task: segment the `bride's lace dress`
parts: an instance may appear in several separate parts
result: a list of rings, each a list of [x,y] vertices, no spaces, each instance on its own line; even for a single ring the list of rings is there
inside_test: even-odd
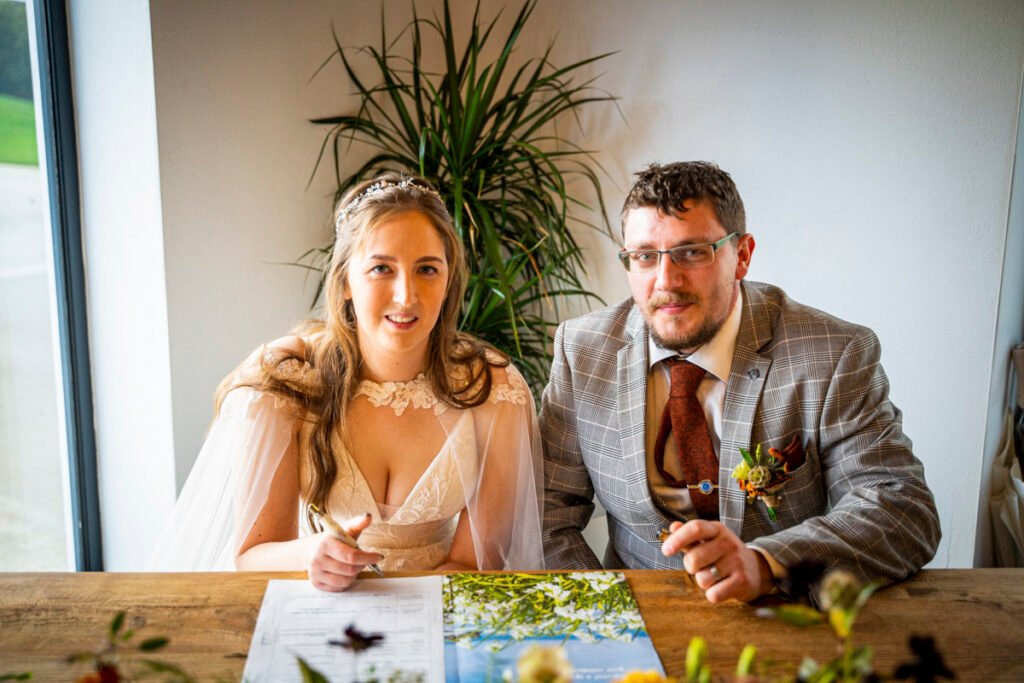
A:
[[[374,521],[359,537],[360,547],[383,554],[383,570],[433,569],[444,562],[462,515],[466,515],[480,569],[542,569],[540,538],[540,455],[532,397],[522,376],[512,366],[493,369],[494,384],[486,402],[471,409],[457,409],[439,401],[423,374],[409,382],[361,383],[352,402],[361,421],[349,421],[349,430],[362,436],[356,442],[375,446],[367,452],[349,453],[338,434],[332,439],[337,475],[327,499],[327,510],[338,522],[368,512]],[[287,400],[243,386],[228,393],[182,495],[175,513],[181,527],[203,527],[203,543],[162,541],[153,569],[230,569],[236,552],[265,503],[270,484],[282,463],[297,462],[299,491],[296,535],[312,534],[303,511],[312,484],[307,445],[313,425],[309,415],[303,420]],[[398,457],[405,455],[426,467],[403,499],[386,501],[394,482],[387,480],[379,501],[358,462],[373,467],[372,452],[381,449]],[[320,377],[308,363],[287,361],[278,366],[278,374],[298,384],[313,385]]]
[[[378,383],[362,381],[353,401],[366,400],[376,409],[391,411],[396,418],[418,411],[431,412],[446,432],[445,442],[401,504],[389,505],[375,500],[365,476],[337,436],[334,440],[334,447],[339,461],[338,478],[329,495],[328,508],[334,518],[340,520],[370,512],[374,522],[359,536],[360,547],[385,555],[379,566],[386,570],[422,569],[435,567],[442,563],[452,542],[460,512],[475,495],[480,473],[480,453],[484,450],[477,440],[474,418],[488,410],[456,410],[437,400],[428,380],[421,374],[412,381]],[[518,374],[501,372],[508,379],[493,388],[488,401],[493,407],[502,402],[524,409],[530,399],[527,386]],[[301,481],[303,492],[309,488],[308,472],[303,469]],[[308,441],[306,434],[311,427],[306,427],[300,435],[300,444]],[[306,526],[303,532],[312,533]]]

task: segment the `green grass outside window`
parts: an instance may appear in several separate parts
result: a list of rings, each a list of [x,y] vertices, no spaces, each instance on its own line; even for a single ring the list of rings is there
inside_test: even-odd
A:
[[[38,154],[33,103],[29,100],[4,95],[0,95],[0,163],[4,163],[33,166],[38,166]]]

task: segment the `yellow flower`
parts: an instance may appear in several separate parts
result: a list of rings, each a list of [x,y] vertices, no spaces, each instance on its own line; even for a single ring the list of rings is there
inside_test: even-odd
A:
[[[613,683],[676,683],[677,679],[673,677],[665,677],[653,670],[647,671],[640,671],[634,670],[629,672],[623,677]]]
[[[520,657],[517,664],[519,683],[572,683],[573,675],[573,669],[563,649],[559,647],[548,647],[532,646]]]
[[[743,481],[748,479],[750,470],[750,466],[743,460],[740,464],[735,467],[731,475],[735,479]]]

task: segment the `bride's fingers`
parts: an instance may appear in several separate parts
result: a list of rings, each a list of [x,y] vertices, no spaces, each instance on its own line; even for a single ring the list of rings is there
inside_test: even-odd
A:
[[[311,568],[309,572],[309,578],[311,583],[320,590],[336,592],[342,591],[348,588],[354,580],[354,575],[334,573]]]
[[[341,528],[350,536],[354,539],[357,539],[361,532],[367,528],[372,522],[372,517],[370,513],[365,514],[353,517],[346,520],[340,524]]]
[[[365,564],[355,563],[333,557],[327,550],[328,544],[324,544],[309,565],[308,572],[309,577],[314,586],[322,590],[339,591],[346,589],[353,581],[358,573],[364,568]]]
[[[352,548],[338,539],[328,536],[320,546],[320,550],[327,556],[341,563],[356,566],[360,572],[365,565],[381,561],[384,557],[378,553]]]
[[[349,587],[358,573],[364,570],[368,564],[379,562],[384,558],[379,554],[355,548],[337,537],[337,529],[333,531],[325,531],[318,535],[308,563],[308,575],[311,582],[318,589],[328,591],[342,591]],[[345,534],[354,538],[373,521],[369,513],[347,520],[340,526]]]

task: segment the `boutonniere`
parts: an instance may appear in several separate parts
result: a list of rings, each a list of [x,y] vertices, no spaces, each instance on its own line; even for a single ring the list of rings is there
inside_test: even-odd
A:
[[[738,482],[740,487],[747,495],[747,503],[752,504],[759,499],[765,506],[772,521],[777,522],[776,510],[781,500],[779,492],[790,478],[789,455],[795,448],[800,449],[798,438],[794,437],[793,441],[783,451],[769,447],[766,453],[760,443],[755,446],[753,454],[747,449],[739,448],[743,460],[733,471],[731,475]]]

